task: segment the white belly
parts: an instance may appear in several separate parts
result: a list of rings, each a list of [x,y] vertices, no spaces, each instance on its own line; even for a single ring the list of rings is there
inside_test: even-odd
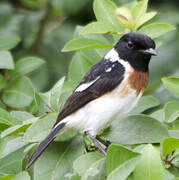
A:
[[[140,98],[142,94],[139,94],[136,98],[136,91],[133,89],[129,88],[128,91],[128,95],[120,98],[119,93],[122,91],[121,86],[120,86],[114,90],[112,94],[114,95],[112,97],[110,93],[108,93],[97,99],[92,101],[87,104],[82,108],[73,113],[62,121],[68,122],[67,127],[71,128],[76,128],[83,132],[89,131],[92,135],[96,135],[98,131],[99,131],[105,128],[111,123],[113,119],[119,119],[125,116],[136,104]]]

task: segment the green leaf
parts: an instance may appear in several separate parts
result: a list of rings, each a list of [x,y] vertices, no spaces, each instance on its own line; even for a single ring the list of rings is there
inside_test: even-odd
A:
[[[43,140],[50,132],[52,127],[56,120],[58,114],[56,113],[49,113],[49,114],[44,117],[45,118],[40,119],[33,124],[32,125],[32,126],[27,129],[24,135],[24,141],[29,142],[39,142]]]
[[[0,123],[0,133],[9,127],[8,125],[3,123],[4,124]]]
[[[135,169],[133,175],[134,173],[134,180],[163,180],[164,178],[164,174],[162,165],[159,152],[157,152],[157,151],[153,146],[149,144],[150,145],[146,145],[144,149],[142,151],[142,157],[138,164],[137,165]]]
[[[79,52],[80,53],[76,53],[73,57],[69,67],[68,75],[68,79],[74,82],[76,82],[76,85],[80,82],[83,77],[92,66],[92,64],[88,61],[86,57],[82,57],[81,53]]]
[[[4,103],[0,100],[0,108],[5,109],[6,109],[6,107]]]
[[[28,124],[25,124],[13,126],[9,128],[8,128],[1,133],[1,137],[3,138],[9,136],[15,135],[25,131],[30,125],[31,123],[32,125],[32,122]]]
[[[22,160],[23,160],[25,153],[24,155],[24,150],[26,146],[24,146],[11,153],[1,158],[0,159],[0,173],[7,174],[15,174],[19,173],[22,169]]]
[[[13,180],[11,179],[15,176],[13,175],[8,175],[0,177],[0,180]]]
[[[100,179],[105,179],[105,158],[101,153],[95,152],[91,152],[93,153],[88,153],[81,156],[76,159],[73,164],[73,168],[75,173],[81,176],[81,180]]]
[[[179,173],[178,169],[174,168],[169,168],[168,171],[174,175],[176,176],[174,177],[179,177]],[[174,180],[178,180],[178,178],[174,178],[176,179],[171,179]]]
[[[87,38],[87,36],[82,34],[82,31],[84,27],[83,26],[77,25],[74,31],[73,36],[74,39],[77,39],[77,38]],[[89,35],[88,35],[89,36]],[[89,38],[89,37],[88,38]]]
[[[155,39],[156,49],[157,49],[163,45],[163,41],[159,39]]]
[[[39,120],[32,124],[32,126],[27,129],[24,135],[24,141],[29,142],[39,142],[41,141],[50,133],[52,128],[56,121],[58,113],[48,113],[48,114],[44,116],[46,117],[42,116],[44,117],[40,119]],[[65,131],[59,134],[59,136],[57,136],[56,140],[61,141],[65,141],[70,139],[77,135],[77,131],[72,129]],[[24,121],[24,125],[29,125],[29,124],[33,122],[31,122],[27,121],[27,124]],[[31,120],[34,121],[34,119]]]
[[[162,78],[162,81],[165,86],[173,93],[177,95],[179,95],[179,78],[175,77],[165,77],[167,78]]]
[[[57,137],[56,136],[55,141],[62,141],[60,142],[68,141],[75,137],[79,134],[79,131],[76,129],[70,129],[66,130],[62,131],[64,132],[59,133]]]
[[[146,14],[148,4],[148,0],[141,0],[143,1],[139,1],[136,6],[132,9],[132,15],[135,20],[138,21],[139,18],[143,16],[144,16],[145,12]]]
[[[74,55],[70,64],[67,81],[66,81],[63,89],[70,89],[70,92],[76,87],[88,70],[101,59],[108,50],[104,49],[91,49],[89,50],[83,50],[79,52]],[[98,40],[108,42],[102,35],[82,35],[81,33],[83,28],[78,26],[76,29],[75,34],[75,38],[80,37],[90,38],[94,38]]]
[[[11,111],[10,114],[15,118],[22,122],[30,119],[35,118],[33,115],[25,111]]]
[[[149,143],[158,143],[162,141],[165,137],[169,137],[168,131],[164,125],[158,121],[146,115],[133,115],[118,121],[114,122],[107,132],[107,130],[106,129],[105,137],[111,141],[112,142],[114,142],[124,144],[130,144]]]
[[[72,92],[76,87],[78,83],[73,81],[74,80],[68,79],[69,80],[65,81],[63,87],[61,96],[60,101],[60,105],[61,109],[62,107],[65,103],[68,98],[71,94]]]
[[[66,179],[72,174],[72,169],[73,161],[83,153],[83,145],[82,138],[78,137],[70,141],[64,142],[58,142],[52,143],[40,157],[36,162],[34,165],[34,180],[47,180],[51,179],[55,180]]]
[[[128,180],[135,180],[133,178],[133,174],[132,173],[125,179]]]
[[[70,180],[81,180],[81,177],[77,175],[76,176],[72,176]]]
[[[174,180],[175,176],[167,170],[165,168],[164,170],[164,180]]]
[[[123,164],[126,161],[140,155],[139,153],[134,152],[127,148],[121,145],[117,144],[111,144],[109,148],[108,147],[106,162],[107,171],[107,175],[108,175],[115,169],[119,166]]]
[[[45,101],[46,97],[44,94],[38,93],[35,92],[34,94],[34,98],[29,107],[30,111],[32,114],[36,114],[40,116],[41,115],[45,113],[46,112],[48,112],[49,108],[48,110],[47,105]]]
[[[0,157],[1,157],[4,149],[7,143],[8,139],[9,138],[4,139],[0,138]]]
[[[33,71],[37,69],[43,64],[45,63],[45,61],[37,57],[27,57],[23,58],[17,61],[15,66],[15,70],[11,73],[14,74],[18,73],[24,75]]]
[[[178,129],[179,131],[179,118],[177,118],[175,122],[172,123],[172,128],[177,130]]]
[[[85,57],[88,61],[89,62],[93,64],[93,65],[97,63],[101,57],[102,58],[109,50],[107,49],[91,49],[87,50],[84,50],[80,51],[83,57],[84,55]],[[77,27],[74,34],[74,38],[88,38],[106,42],[107,43],[110,41],[106,39],[103,35],[97,34],[90,34],[86,35],[82,34],[83,28],[84,27],[78,26]]]
[[[118,29],[116,27],[109,23],[105,22],[97,21],[98,22],[93,22],[84,27],[81,33],[85,35],[86,34],[98,34],[113,33],[117,33],[118,31]]]
[[[117,8],[117,7],[112,1],[108,0],[95,0],[93,6],[94,12],[97,20],[100,21],[107,22],[111,24],[117,28],[118,28],[120,32],[122,30],[124,29],[121,25],[115,13],[117,12],[115,12]]]
[[[13,153],[14,152],[15,152],[21,148],[27,145],[27,143],[23,141],[23,137],[19,137],[15,138],[14,137],[10,137],[6,143],[5,147],[3,149],[1,156],[1,158],[3,158]]]
[[[137,5],[138,1],[137,0],[133,0],[133,1],[128,2],[130,3],[125,3],[125,7],[129,9],[131,12],[132,8],[133,8]]]
[[[9,126],[11,126],[15,125],[20,124],[20,121],[16,119],[9,114],[10,113],[5,110],[0,108],[0,122],[1,124],[5,124]]]
[[[25,132],[26,129],[33,123],[38,119],[34,117],[35,118],[30,118],[26,120],[24,120],[22,124],[13,126],[8,128],[2,132],[1,133],[1,137],[3,138],[7,136],[10,136],[15,135],[20,133]]]
[[[34,0],[20,0],[21,2],[22,3],[26,6],[33,9],[34,8],[43,8],[45,5],[45,1],[41,0],[36,0],[34,3]]]
[[[3,99],[4,103],[11,107],[16,108],[21,108],[29,105],[33,99],[34,90],[31,82],[30,79],[24,76],[20,77],[18,77],[11,81],[8,85],[3,94]]]
[[[62,88],[65,80],[65,77],[62,77],[54,86],[49,92],[49,100],[51,108],[58,112],[59,110],[60,97],[62,92]]]
[[[150,114],[151,117],[158,120],[158,121],[163,122],[164,120],[164,110],[162,109],[158,109],[160,110],[157,110]]]
[[[14,65],[13,58],[10,52],[8,51],[0,51],[0,69],[14,69]]]
[[[179,101],[175,100],[171,101],[170,101],[165,104],[164,109],[164,113],[165,121],[169,123],[170,123],[176,120],[179,116]]]
[[[0,73],[0,90],[6,87],[7,82],[6,81],[2,75]]]
[[[1,33],[0,36],[0,50],[9,50],[13,48],[20,42],[20,38],[18,36],[14,35],[9,35],[11,34],[6,35]]]
[[[147,35],[152,38],[156,38],[167,33],[167,32],[175,30],[175,27],[171,25],[164,23],[153,23],[142,27],[139,31],[139,32]]]
[[[70,41],[66,44],[62,50],[62,52],[75,51],[87,49],[100,48],[111,48],[114,46],[105,42],[93,39],[77,38],[79,39],[74,39]]]
[[[127,161],[123,164],[114,170],[108,177],[109,180],[126,180],[126,179],[134,169],[136,165],[140,158],[138,157],[134,157],[136,158],[133,158]]]
[[[13,176],[12,180],[30,180],[30,177],[28,173],[29,172],[23,171],[19,173],[14,177]]]
[[[139,27],[154,17],[157,13],[158,12],[148,12],[150,13],[146,13],[142,16],[140,16],[135,25],[135,29],[139,28]]]
[[[179,130],[169,130],[170,137],[178,138],[179,140]]]
[[[134,169],[136,165],[140,158],[140,154],[132,151],[123,146],[122,146],[118,144],[112,144],[108,149],[107,153],[106,164],[108,178],[106,179],[113,180],[125,180],[130,174]]]
[[[86,60],[87,61],[91,64],[93,65],[97,63],[108,51],[107,49],[93,49],[91,50],[85,50],[81,51],[81,55],[83,59],[84,57]]]
[[[157,106],[161,104],[160,103],[157,99],[150,95],[146,95],[148,96],[143,96],[139,101],[137,105],[130,113],[131,114],[138,114],[144,112],[146,110]]]
[[[172,152],[173,151],[179,148],[179,139],[173,138],[169,137],[171,138],[168,138],[164,139],[163,144],[163,155],[165,156]]]

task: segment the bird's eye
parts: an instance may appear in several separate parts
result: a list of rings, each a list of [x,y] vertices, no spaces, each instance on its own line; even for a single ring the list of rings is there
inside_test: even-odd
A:
[[[134,46],[132,42],[130,41],[129,40],[128,44],[127,44],[129,49],[132,49]]]

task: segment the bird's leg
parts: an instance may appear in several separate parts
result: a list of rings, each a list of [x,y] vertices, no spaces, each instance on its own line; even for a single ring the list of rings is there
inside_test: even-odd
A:
[[[112,143],[109,141],[104,140],[102,139],[97,135],[96,134],[96,139],[107,147]]]
[[[88,133],[93,142],[100,151],[101,152],[106,156],[106,151],[105,150],[98,141],[97,142],[96,136],[94,136]]]

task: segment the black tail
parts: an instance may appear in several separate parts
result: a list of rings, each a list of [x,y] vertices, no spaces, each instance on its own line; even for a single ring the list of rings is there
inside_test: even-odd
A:
[[[60,123],[59,125],[52,129],[51,133],[41,142],[36,150],[31,157],[26,166],[26,169],[28,169],[35,161],[43,152],[54,139],[56,135],[60,130],[61,129],[65,126],[66,123]]]

